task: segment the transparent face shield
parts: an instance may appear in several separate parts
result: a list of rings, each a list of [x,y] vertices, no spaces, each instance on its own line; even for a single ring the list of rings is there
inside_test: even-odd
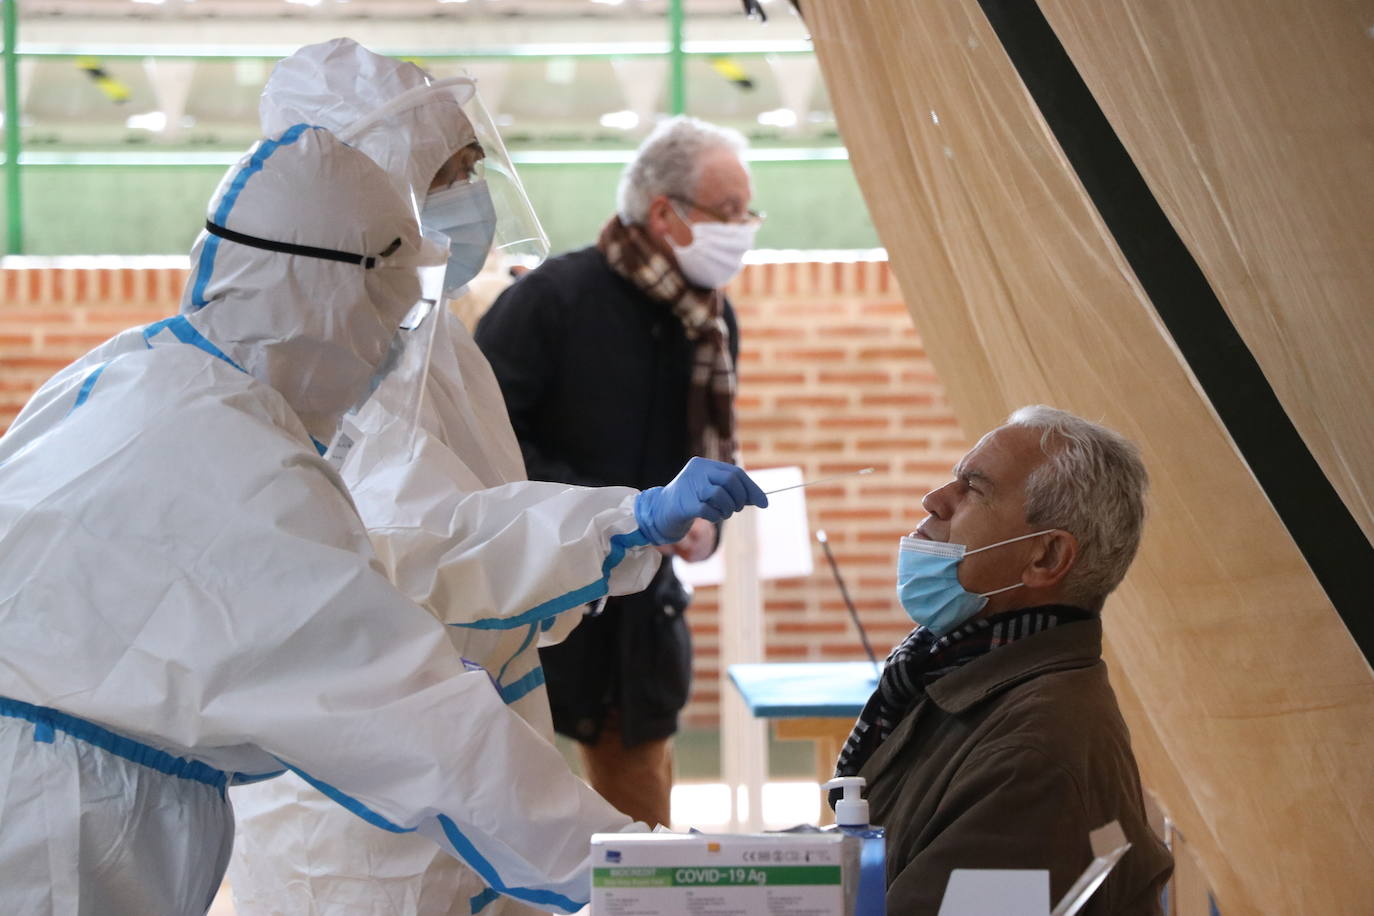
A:
[[[409,159],[388,164],[392,173],[408,176],[426,239],[448,248],[447,262],[421,271],[423,297],[399,330],[367,396],[348,412],[329,455],[337,468],[362,436],[372,436],[387,449],[399,449],[412,458],[418,445],[428,366],[445,300],[479,272],[493,250],[518,263],[532,266],[547,256],[549,245],[494,123],[478,97],[474,79],[464,76],[433,81],[406,91],[336,134],[345,142],[403,152]],[[435,174],[414,175],[415,162],[439,162]]]
[[[445,232],[452,239],[450,275],[446,288],[453,291],[472,277],[461,276],[464,266],[482,262],[492,251],[521,266],[533,266],[548,255],[550,246],[495,124],[478,95],[475,79],[460,76],[439,80],[408,90],[353,124],[338,135],[346,142],[353,142],[373,129],[414,129],[416,118],[437,126],[433,134],[447,136],[450,147],[434,176],[414,177],[416,201],[426,228]]]
[[[364,394],[342,418],[338,432],[325,454],[326,460],[339,470],[350,452],[364,437],[375,437],[383,447],[403,452],[406,460],[412,458],[416,449],[429,365],[443,305],[443,287],[446,263],[418,267],[422,295],[403,318]],[[426,245],[442,248],[442,237],[435,241],[427,234]]]
[[[496,229],[492,239],[492,251],[526,266],[534,266],[548,256],[548,238],[531,203],[494,121],[479,96],[476,92],[463,109],[472,127],[480,158],[467,167],[468,154],[458,155],[458,167],[451,173],[439,172],[437,186],[430,189],[430,196],[439,195],[464,183],[484,183],[496,214]],[[455,77],[455,80],[469,81],[468,77]]]
[[[466,109],[483,157],[474,164],[469,181],[485,181],[497,217],[492,246],[493,250],[513,262],[533,268],[549,254],[549,242],[494,123],[478,95],[474,94]],[[436,187],[432,193],[444,190]]]

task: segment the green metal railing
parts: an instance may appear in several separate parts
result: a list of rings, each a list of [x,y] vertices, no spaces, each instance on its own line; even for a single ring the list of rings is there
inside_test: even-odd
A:
[[[668,40],[607,43],[536,43],[438,51],[433,49],[377,48],[378,52],[394,57],[433,60],[469,59],[474,60],[572,58],[587,59],[612,59],[632,57],[661,57],[672,53],[675,43]],[[121,59],[156,57],[189,60],[277,60],[297,50],[297,45],[272,45],[240,46],[224,51],[207,50],[203,47],[160,44],[106,46],[102,45],[28,44],[18,50],[20,57],[58,58],[95,57]],[[683,57],[790,55],[812,54],[813,50],[809,42],[797,40],[740,41],[736,40],[706,41],[681,38],[679,45]]]
[[[17,60],[21,57],[64,58],[91,56],[106,58],[172,58],[188,60],[279,59],[297,50],[294,46],[250,46],[215,52],[202,47],[169,45],[117,46],[83,45],[20,46],[17,41],[19,0],[2,0],[4,17],[5,155],[6,253],[24,253],[22,170],[23,166],[88,166],[92,165],[185,166],[236,162],[238,154],[204,153],[62,153],[24,154],[22,149]],[[693,57],[813,54],[810,42],[799,40],[732,41],[685,41],[683,0],[668,0],[668,40],[661,42],[531,44],[446,51],[387,49],[381,52],[394,56],[438,60],[461,59],[484,60],[523,58],[527,59],[571,57],[601,59],[654,56],[669,58],[669,113],[686,113],[686,59]],[[625,161],[629,152],[590,153],[572,151],[557,153],[514,153],[514,160],[541,165],[582,163],[590,156],[599,161]],[[751,160],[805,161],[848,158],[842,148],[833,149],[753,150]]]
[[[4,47],[3,58],[5,89],[5,135],[6,241],[6,250],[10,255],[23,253],[23,233],[20,161],[21,139],[21,122],[18,89],[17,46],[17,0],[0,0],[3,4],[3,31]]]
[[[670,114],[679,115],[686,113],[685,84],[685,57],[683,47],[683,30],[684,20],[682,0],[670,0],[669,8],[670,78]]]
[[[31,151],[20,154],[19,161],[22,167],[193,167],[232,166],[242,158],[242,151],[170,151],[141,150],[133,151]],[[518,166],[603,165],[628,163],[634,152],[629,149],[610,149],[588,150],[564,149],[560,150],[512,150],[508,152],[513,163]],[[772,148],[752,146],[744,153],[747,162],[808,162],[849,160],[847,150],[842,146],[820,147],[786,147]]]

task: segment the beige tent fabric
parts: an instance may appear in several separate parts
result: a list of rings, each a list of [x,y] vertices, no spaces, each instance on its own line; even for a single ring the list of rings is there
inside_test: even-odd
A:
[[[1106,5],[1075,0],[1044,0],[1043,11],[1162,205],[1195,257],[1304,439],[1367,536],[1374,541],[1374,371],[1368,366],[1374,345],[1374,50],[1374,2],[1341,0],[1168,0],[1133,0]]]
[[[813,0],[804,8],[857,175],[918,327],[966,431],[995,427],[1014,406],[1044,401],[1102,421],[1140,442],[1154,481],[1146,539],[1133,571],[1106,611],[1109,659],[1146,777],[1199,856],[1224,913],[1374,913],[1374,676],[1214,414],[1071,170],[974,0]],[[1315,366],[1315,349],[1292,352],[1275,343],[1296,382],[1283,390],[1316,420],[1300,428],[1328,430],[1333,456],[1370,435],[1370,410],[1331,410],[1332,373]],[[1249,266],[1248,277],[1306,270],[1309,289],[1336,282],[1325,261],[1269,251],[1275,235],[1252,238],[1231,233],[1230,257]],[[1125,12],[1108,18],[1092,0],[1054,2],[1052,22],[1073,22],[1085,47],[1100,32],[1134,28]],[[1284,323],[1265,310],[1283,296],[1257,297],[1253,281],[1225,286],[1227,308],[1254,327]],[[1114,73],[1122,99],[1112,118],[1169,118],[1175,110],[1166,98],[1147,106],[1130,94],[1173,90],[1139,86]],[[1184,241],[1223,237],[1216,223],[1245,224],[1219,197],[1208,210],[1169,213],[1176,220],[1203,219]],[[1264,123],[1226,125],[1237,137],[1214,136],[1214,145],[1277,143]],[[1185,150],[1159,150],[1155,172],[1196,169]],[[1374,345],[1347,321],[1343,332],[1370,364]],[[1103,69],[1130,69],[1122,55],[1097,45]],[[1141,0],[1141,4],[1184,9],[1184,0]],[[1245,42],[1233,28],[1208,40]],[[1347,264],[1339,276],[1353,283],[1360,269]],[[1140,134],[1160,137],[1164,128],[1146,124]]]

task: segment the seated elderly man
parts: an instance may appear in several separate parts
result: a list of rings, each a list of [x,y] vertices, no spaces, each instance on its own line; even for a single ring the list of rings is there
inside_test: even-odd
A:
[[[1020,409],[961,459],[950,482],[923,498],[927,518],[901,543],[898,562],[898,597],[917,627],[889,656],[879,684],[840,755],[836,773],[866,778],[873,822],[887,828],[888,913],[936,914],[952,868],[1049,869],[1052,897],[1057,901],[1092,858],[1087,834],[1111,820],[1119,821],[1132,847],[1082,913],[1151,914],[1159,911],[1159,891],[1172,869],[1171,858],[1146,821],[1138,772],[1101,652],[1103,600],[1123,579],[1140,543],[1147,475],[1135,447],[1118,434],[1060,410],[1038,406]]]

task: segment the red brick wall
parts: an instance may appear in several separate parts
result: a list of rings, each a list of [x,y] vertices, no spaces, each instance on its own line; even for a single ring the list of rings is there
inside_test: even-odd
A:
[[[877,652],[883,653],[911,626],[895,602],[893,577],[897,539],[921,519],[920,497],[941,482],[967,446],[884,261],[844,263],[768,263],[748,266],[732,289],[742,328],[739,417],[744,459],[753,468],[799,464],[809,479],[873,465],[875,473],[806,490],[812,527],[824,527]],[[0,430],[6,428],[34,388],[73,358],[119,330],[174,314],[187,271],[160,258],[157,266],[0,269]],[[816,572],[807,579],[765,583],[767,653],[770,660],[859,659],[863,653],[822,555],[816,554]],[[719,632],[715,589],[700,589],[690,613],[696,648],[696,688],[686,716],[691,724],[712,725],[717,717]]]
[[[184,259],[98,259],[110,263],[156,264],[160,266],[110,267],[0,268],[0,435],[6,429],[33,391],[45,380],[75,358],[119,331],[176,314],[187,267],[164,266]],[[55,263],[93,259],[53,259]]]

